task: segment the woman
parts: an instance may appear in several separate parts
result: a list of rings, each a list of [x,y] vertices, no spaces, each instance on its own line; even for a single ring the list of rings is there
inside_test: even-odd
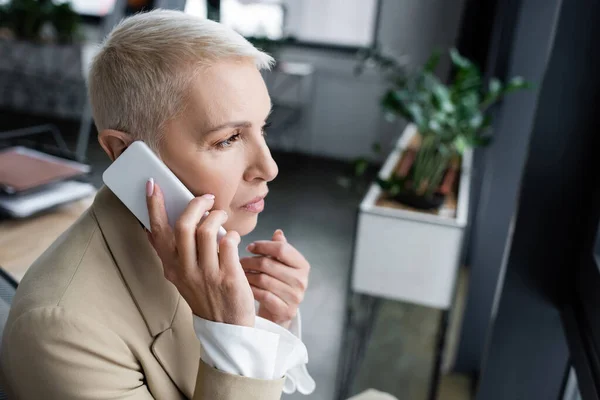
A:
[[[315,385],[306,372],[307,353],[300,339],[297,311],[308,282],[309,264],[278,230],[271,240],[255,242],[248,247],[255,257],[238,259],[239,238],[253,230],[267,194],[267,185],[279,172],[264,140],[264,128],[271,109],[270,99],[259,69],[269,67],[273,60],[234,32],[217,23],[176,12],[159,10],[126,19],[109,34],[90,70],[89,93],[101,145],[113,161],[135,140],[144,140],[196,196],[172,230],[168,224],[161,189],[149,179],[146,190],[152,233],[146,231],[122,203],[105,187],[99,191],[92,207],[33,264],[19,286],[4,334],[1,359],[5,384],[13,399],[169,399],[192,398],[197,400],[278,399],[284,390],[311,393]],[[216,236],[219,225],[229,231],[217,247]],[[254,298],[261,304],[256,317]]]

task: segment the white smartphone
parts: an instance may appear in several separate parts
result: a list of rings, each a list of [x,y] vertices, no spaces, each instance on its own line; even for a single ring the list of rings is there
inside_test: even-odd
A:
[[[149,178],[153,178],[160,187],[163,193],[169,224],[173,227],[176,222],[194,196],[190,191],[143,141],[135,141],[109,166],[103,174],[103,180],[106,185],[150,232],[151,229],[146,199],[146,184]],[[220,226],[217,238],[218,242],[227,232]]]

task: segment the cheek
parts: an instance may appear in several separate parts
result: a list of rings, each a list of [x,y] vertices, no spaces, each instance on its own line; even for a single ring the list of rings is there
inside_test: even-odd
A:
[[[212,192],[215,196],[215,208],[224,210],[229,211],[232,203],[235,196],[236,190],[237,185],[232,185],[231,182],[226,181],[222,181],[219,185],[215,186],[214,190]]]
[[[231,204],[237,204],[234,199],[239,186],[243,179],[243,159],[243,154],[235,154],[235,152],[209,153],[200,154],[186,149],[182,149],[175,153],[178,157],[170,157],[171,162],[166,163],[190,190],[197,197],[208,193],[215,195],[215,208],[231,212]]]
[[[209,174],[204,174],[204,182],[197,182],[207,191],[204,193],[210,193],[215,195],[215,208],[231,212],[231,207],[236,204],[235,198],[242,179],[242,172],[238,171],[230,166],[225,168],[225,166],[217,170],[212,168]]]

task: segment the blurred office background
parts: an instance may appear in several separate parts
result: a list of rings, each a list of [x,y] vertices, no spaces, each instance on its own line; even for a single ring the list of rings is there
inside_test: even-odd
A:
[[[278,227],[312,264],[311,282],[302,309],[303,339],[309,349],[309,370],[318,384],[312,400],[346,399],[372,388],[400,399],[437,399],[578,398],[578,371],[586,369],[573,361],[564,315],[555,298],[570,299],[562,290],[545,290],[572,279],[551,263],[576,248],[565,243],[584,243],[584,230],[570,230],[570,242],[546,237],[552,229],[540,232],[541,221],[557,210],[569,210],[556,223],[556,230],[574,219],[595,215],[589,199],[597,181],[590,179],[580,193],[568,187],[591,161],[586,155],[592,141],[598,58],[589,46],[597,39],[598,2],[555,0],[159,0],[73,0],[55,24],[44,24],[35,32],[19,28],[49,0],[0,0],[0,139],[0,268],[4,312],[9,307],[12,289],[36,257],[90,205],[109,160],[98,145],[85,90],[86,72],[98,43],[122,17],[154,8],[172,8],[227,24],[276,57],[278,65],[264,75],[275,106],[268,141],[280,170],[256,230],[243,241],[269,238]],[[451,149],[460,148],[441,171],[440,182],[432,191],[439,201],[433,205],[413,194],[403,197],[377,179],[414,171],[415,157],[423,143],[415,126],[430,127],[433,133],[455,132]],[[447,117],[429,114],[424,124],[416,111],[403,116],[398,104],[382,101],[384,94],[403,92],[398,79],[416,75],[437,50],[440,62],[431,74],[440,81],[427,93]],[[461,135],[458,128],[435,128],[437,122],[450,126],[453,107],[469,110],[468,86],[443,86],[464,78],[457,70],[475,79],[476,90],[499,101],[470,116],[476,127],[465,131],[490,133],[493,139],[488,145]],[[525,202],[530,191],[542,197],[537,207]],[[54,172],[32,179],[46,164],[55,167]],[[8,10],[17,3],[25,12],[17,19]],[[25,177],[14,172],[32,167],[31,160],[40,165]],[[561,188],[574,194],[558,205]],[[546,275],[535,263],[545,263],[551,280],[538,278]],[[493,120],[485,130],[484,116]],[[556,180],[544,181],[550,173]],[[301,399],[297,394],[283,398]]]

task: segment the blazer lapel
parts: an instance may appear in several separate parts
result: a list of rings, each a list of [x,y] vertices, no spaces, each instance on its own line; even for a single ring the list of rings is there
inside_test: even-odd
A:
[[[159,334],[152,345],[152,352],[180,389],[188,398],[192,398],[195,387],[200,357],[200,345],[193,328],[192,312],[185,301],[181,299],[180,303],[173,322],[172,327]]]
[[[185,396],[192,398],[200,357],[200,345],[193,329],[192,311],[174,286],[165,278],[161,261],[148,241],[145,231],[135,217],[108,188],[102,187],[96,196],[92,209],[107,245],[147,325],[149,331],[154,338],[152,352],[173,381]]]

